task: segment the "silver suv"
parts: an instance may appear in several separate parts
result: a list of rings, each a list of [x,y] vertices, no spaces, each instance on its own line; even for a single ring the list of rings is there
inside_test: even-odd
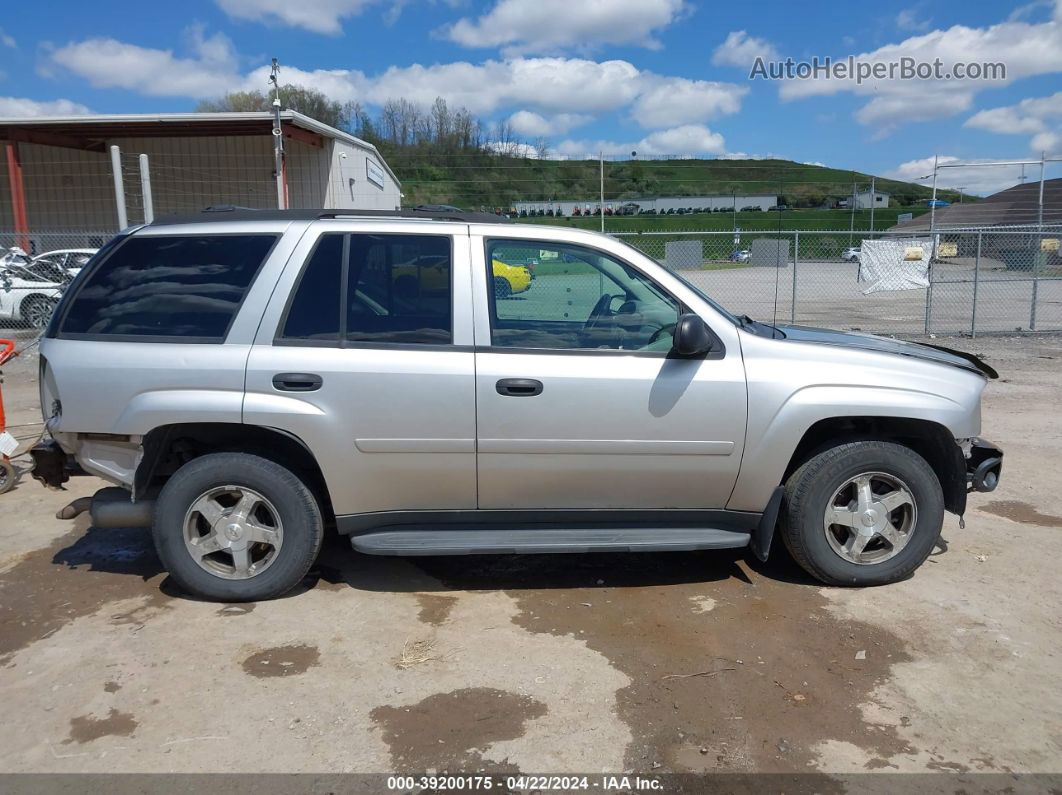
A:
[[[63,299],[41,344],[41,402],[52,440],[35,450],[35,476],[56,487],[73,471],[89,472],[116,484],[62,510],[65,519],[89,509],[96,527],[152,526],[158,553],[176,582],[195,595],[229,601],[274,598],[296,585],[316,559],[325,529],[334,526],[361,553],[389,555],[687,550],[746,547],[765,560],[776,528],[798,564],[827,584],[873,585],[905,578],[924,561],[938,539],[945,510],[962,515],[969,491],[996,487],[1002,452],[980,440],[980,396],[993,371],[973,356],[923,344],[799,327],[775,327],[730,314],[690,282],[616,239],[577,229],[511,224],[494,216],[428,211],[358,214],[227,210],[161,221],[116,236],[82,271]]]

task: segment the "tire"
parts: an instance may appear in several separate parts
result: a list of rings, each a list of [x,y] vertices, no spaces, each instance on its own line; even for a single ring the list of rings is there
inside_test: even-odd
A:
[[[502,277],[494,277],[494,294],[496,299],[506,299],[512,296],[512,287],[508,280]]]
[[[939,480],[925,459],[908,447],[884,441],[859,441],[840,445],[816,454],[793,473],[786,483],[782,530],[783,541],[796,562],[816,579],[831,585],[867,586],[889,584],[906,578],[927,559],[941,532],[945,504]],[[867,501],[859,497],[864,476],[867,480],[871,496]]]
[[[298,584],[316,559],[324,536],[320,507],[307,485],[287,469],[267,459],[245,453],[216,453],[199,457],[182,466],[164,485],[156,504],[153,538],[158,555],[174,581],[186,592],[210,600],[233,602],[266,600],[283,595]],[[230,548],[214,548],[219,544],[229,544]],[[239,553],[240,544],[246,551],[246,557]],[[215,517],[213,525],[206,516]]]
[[[0,495],[13,489],[16,484],[18,476],[18,472],[10,462],[5,460],[0,462]]]
[[[19,313],[23,321],[29,328],[42,329],[46,327],[59,300],[40,295],[32,295],[23,300],[20,306]]]

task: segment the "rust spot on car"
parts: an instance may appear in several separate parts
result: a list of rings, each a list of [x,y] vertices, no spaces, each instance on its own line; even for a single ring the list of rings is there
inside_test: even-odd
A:
[[[516,600],[520,610],[512,621],[533,632],[575,637],[603,655],[632,681],[617,693],[617,713],[634,734],[624,761],[629,769],[685,772],[748,771],[807,772],[815,763],[819,743],[832,739],[856,743],[873,758],[888,759],[910,748],[892,726],[865,722],[860,707],[888,677],[892,665],[910,660],[899,637],[870,624],[836,618],[820,588],[776,548],[771,564],[750,564],[731,553],[713,553],[562,556],[501,556],[454,559],[432,558],[417,562],[451,589],[502,589]],[[690,610],[691,601],[713,599],[711,611]]]
[[[108,736],[131,736],[138,725],[138,721],[131,714],[120,712],[112,707],[105,718],[97,718],[90,715],[79,716],[71,719],[69,736],[62,742],[66,744],[76,743],[83,744]]]
[[[454,605],[457,601],[457,597],[437,594],[417,594],[416,598],[420,606],[420,611],[418,617],[421,622],[438,626],[446,621]]]
[[[979,510],[1017,522],[1045,527],[1062,528],[1062,516],[1047,514],[1042,513],[1030,504],[1019,501],[1010,500],[1006,501],[993,501],[981,506]]]
[[[315,646],[300,644],[292,644],[264,649],[248,656],[242,663],[243,670],[249,675],[259,678],[284,677],[305,673],[309,668],[319,665],[319,649]]]
[[[482,752],[491,743],[515,739],[523,736],[527,722],[546,715],[546,705],[528,696],[491,688],[467,688],[430,696],[411,706],[381,706],[372,710],[369,717],[381,728],[395,769],[401,771],[423,771],[429,769],[471,771],[482,769],[484,764]],[[494,772],[514,769],[509,763],[491,764],[490,769]]]
[[[172,598],[159,588],[166,578],[148,532],[142,529],[87,530],[87,516],[82,515],[74,530],[58,539],[51,546],[31,552],[0,577],[0,664],[9,663],[15,652],[52,635],[74,620],[96,613],[109,603],[142,597],[144,602],[133,610],[111,617],[114,624],[141,624],[169,604]]]

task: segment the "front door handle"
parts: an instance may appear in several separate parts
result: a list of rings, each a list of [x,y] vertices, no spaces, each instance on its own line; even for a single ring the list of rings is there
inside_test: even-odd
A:
[[[273,376],[272,381],[274,388],[281,391],[304,392],[316,391],[322,386],[323,380],[320,375],[309,373],[280,373]]]
[[[543,390],[543,386],[542,382],[534,379],[520,378],[509,378],[497,381],[496,388],[499,395],[506,396],[522,397],[525,396],[535,396],[541,394]]]

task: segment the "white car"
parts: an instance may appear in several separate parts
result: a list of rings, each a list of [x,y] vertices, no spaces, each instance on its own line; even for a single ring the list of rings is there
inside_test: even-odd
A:
[[[42,328],[46,326],[53,310],[66,286],[96,252],[96,248],[53,250],[31,258],[19,250],[12,249],[0,262],[0,322],[9,321],[32,328]]]
[[[847,247],[842,253],[841,257],[844,262],[854,262],[858,261],[862,250],[858,247]]]

